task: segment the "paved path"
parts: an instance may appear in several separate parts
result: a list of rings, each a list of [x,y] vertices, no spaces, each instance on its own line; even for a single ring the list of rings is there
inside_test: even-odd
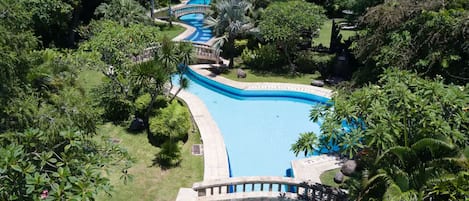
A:
[[[320,175],[325,171],[333,169],[340,168],[342,164],[342,162],[338,157],[325,155],[320,155],[318,156],[312,156],[308,158],[295,160],[291,162],[292,167],[295,178],[303,180],[312,182],[321,183],[320,179]]]

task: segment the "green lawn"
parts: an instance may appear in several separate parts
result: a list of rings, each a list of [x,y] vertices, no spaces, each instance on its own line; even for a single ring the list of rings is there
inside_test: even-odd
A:
[[[135,164],[129,169],[129,173],[134,176],[133,180],[125,184],[118,178],[121,174],[118,170],[112,171],[109,176],[111,184],[115,187],[111,197],[104,194],[99,194],[96,200],[100,201],[109,200],[115,201],[142,200],[174,201],[180,187],[186,187],[190,188],[194,182],[202,181],[203,177],[203,156],[193,156],[191,153],[191,148],[193,144],[201,144],[199,132],[190,133],[188,142],[183,147],[182,154],[183,158],[180,166],[166,170],[163,170],[159,167],[152,166],[155,155],[160,149],[149,144],[147,139],[146,134],[133,134],[127,133],[125,129],[111,124],[105,124],[100,127],[98,133],[107,136],[121,140],[120,145],[128,150],[129,154],[136,160]]]
[[[339,184],[335,183],[333,179],[334,179],[335,174],[340,171],[340,168],[335,169],[329,170],[321,174],[320,177],[321,183],[327,185],[334,187],[339,187]],[[347,177],[343,177],[346,179],[347,179]]]
[[[325,47],[329,47],[331,34],[332,23],[332,19],[328,19],[323,25],[320,30],[319,37],[313,39],[313,45],[315,46],[321,44]],[[345,30],[341,30],[340,34],[342,34],[342,41],[347,39],[352,36],[356,34],[356,31]],[[336,20],[336,23],[342,21],[344,21],[344,19],[338,18],[334,20]]]
[[[304,84],[308,85],[310,84],[312,79],[317,79],[320,75],[319,73],[313,74],[302,74],[294,76],[281,74],[277,74],[266,72],[258,72],[252,71],[249,69],[243,69],[247,74],[247,78],[237,78],[237,71],[236,69],[232,69],[228,71],[223,73],[222,76],[232,80],[244,82],[272,82],[289,83]]]
[[[173,38],[177,36],[184,31],[185,31],[185,28],[182,27],[177,25],[173,25],[173,27],[171,28],[166,24],[160,24],[159,26],[162,31],[163,31],[162,35],[165,35],[172,39]]]
[[[104,77],[103,73],[93,70],[85,69],[87,70],[82,70],[79,75],[79,82],[81,86],[85,89],[85,91],[89,93],[91,90],[92,89],[96,87],[103,82],[102,81],[102,80]]]

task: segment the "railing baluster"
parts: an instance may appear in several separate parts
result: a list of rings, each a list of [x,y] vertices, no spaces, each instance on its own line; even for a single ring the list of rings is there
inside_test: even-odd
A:
[[[247,191],[246,190],[246,183],[243,183],[243,192]]]
[[[264,185],[261,181],[260,186],[261,184],[261,190],[259,191],[263,191]]]

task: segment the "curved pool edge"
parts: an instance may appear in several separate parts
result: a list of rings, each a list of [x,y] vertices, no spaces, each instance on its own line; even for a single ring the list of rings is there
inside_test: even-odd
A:
[[[185,102],[189,109],[192,117],[198,127],[203,146],[204,168],[203,180],[212,180],[228,178],[230,177],[229,168],[228,154],[226,150],[226,147],[223,136],[215,121],[212,117],[205,104],[199,97],[185,90],[181,90],[177,96]],[[175,94],[179,87],[174,87],[170,93]]]
[[[247,95],[248,96],[259,92],[264,93],[268,96],[282,95],[282,92],[294,92],[289,94],[289,96],[298,96],[299,99],[305,99],[305,94],[311,96],[306,98],[307,101],[311,101],[323,103],[327,103],[331,98],[333,94],[333,90],[313,86],[309,85],[297,84],[286,83],[266,82],[242,82],[236,81],[220,76],[215,75],[207,69],[212,68],[212,66],[208,64],[199,64],[195,65],[190,65],[189,68],[191,73],[195,73],[204,79],[209,79],[208,84],[213,84],[217,85],[217,83],[233,88],[236,90],[241,90],[241,92],[234,92],[241,96]],[[233,90],[227,89],[231,91]]]

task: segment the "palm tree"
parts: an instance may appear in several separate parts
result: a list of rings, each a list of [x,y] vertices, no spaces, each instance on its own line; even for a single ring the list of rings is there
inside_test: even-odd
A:
[[[434,188],[447,184],[443,182],[450,178],[454,178],[459,172],[463,171],[467,173],[468,167],[467,158],[464,157],[458,147],[454,145],[441,140],[429,138],[425,138],[418,141],[409,147],[399,146],[395,146],[388,149],[380,156],[378,157],[373,165],[378,170],[362,175],[362,186],[358,200],[378,199],[389,200],[449,200],[448,195],[451,192],[434,192]],[[454,195],[456,200],[464,198],[464,194]]]
[[[165,35],[162,40],[161,42],[161,46],[156,53],[155,57],[154,58],[157,62],[161,63],[166,72],[169,77],[169,80],[170,88],[167,95],[169,95],[169,92],[172,90],[173,86],[172,79],[171,75],[176,71],[176,67],[175,67],[178,63],[179,58],[178,57],[176,49],[175,43],[172,41]]]
[[[218,37],[215,46],[219,47],[223,46],[224,42],[227,41],[227,49],[229,57],[229,68],[233,68],[234,62],[234,44],[236,37],[252,29],[253,25],[250,21],[249,17],[246,15],[252,4],[242,0],[221,0],[216,3],[216,19],[211,16],[204,20],[208,27],[212,27],[217,37]]]
[[[314,146],[316,146],[318,141],[318,138],[314,132],[308,132],[306,133],[302,133],[300,134],[300,138],[293,144],[292,145],[290,150],[294,152],[296,156],[298,156],[300,152],[304,152],[304,155],[307,156],[309,152],[310,154],[314,152],[315,151]]]
[[[135,24],[145,22],[149,22],[149,18],[145,14],[145,9],[139,3],[134,0],[113,0],[109,3],[102,3],[96,8],[95,15],[102,16],[103,19],[107,19],[115,21],[122,25],[127,27],[131,24]]]
[[[179,88],[173,96],[169,102],[173,101],[182,89],[186,89],[189,85],[189,80],[183,76],[187,71],[188,67],[188,65],[194,61],[194,56],[193,47],[191,43],[187,42],[179,42],[177,46],[176,53],[178,56],[178,61],[179,63],[176,69],[179,77]]]
[[[148,133],[150,133],[149,122],[149,117],[154,105],[158,95],[162,93],[164,85],[168,80],[170,74],[164,66],[164,65],[156,60],[151,60],[151,61],[139,63],[133,69],[134,76],[136,77],[136,82],[146,90],[146,92],[150,94],[151,98],[150,102],[147,107],[144,117],[144,122]]]

